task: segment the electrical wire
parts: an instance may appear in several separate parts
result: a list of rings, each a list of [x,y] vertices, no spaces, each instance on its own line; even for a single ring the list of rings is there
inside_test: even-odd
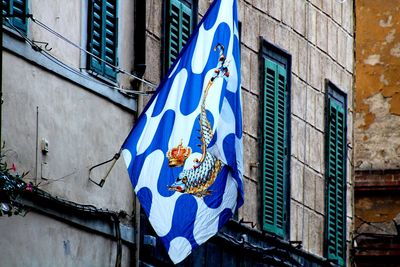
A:
[[[105,209],[98,208],[93,205],[89,205],[81,204],[70,201],[54,196],[47,192],[36,188],[33,191],[35,196],[42,198],[52,203],[58,203],[63,206],[67,208],[73,209],[74,211],[93,215],[98,216],[106,217],[110,218],[114,225],[116,242],[117,242],[117,252],[116,256],[115,267],[121,267],[122,249],[122,241],[120,227],[119,213]]]
[[[119,72],[138,80],[142,82],[148,86],[154,89],[158,86],[126,71],[121,68],[111,64],[105,60],[97,56],[91,52],[81,47],[59,33],[52,29],[48,26],[39,20],[32,16],[31,18],[34,23],[46,30],[52,34],[63,40],[81,51],[84,52],[89,55],[106,64]]]
[[[362,235],[366,233],[358,233],[358,231],[363,224],[366,224],[375,228],[378,230],[382,231],[382,232],[387,234],[388,235],[393,235],[393,234],[387,231],[387,230],[376,225],[371,222],[365,220],[361,217],[357,215],[354,216],[362,222],[363,223],[359,225],[355,231],[357,233],[357,237],[358,235]]]
[[[25,36],[20,30],[10,23],[9,19],[8,18],[4,18],[8,23],[11,28],[15,31],[31,46],[33,50],[40,53],[54,63],[67,70],[85,79],[102,85],[122,92],[130,94],[143,95],[148,95],[152,92],[147,91],[147,92],[136,91],[125,89],[107,84],[100,81],[88,75],[83,74],[83,73],[69,65],[65,63],[47,51],[43,49],[38,45],[31,39]]]
[[[263,260],[271,260],[280,264],[283,264],[283,266],[302,266],[287,250],[278,248],[274,246],[272,247],[263,247],[255,245],[250,242],[246,241],[243,237],[239,240],[232,236],[224,232],[218,232],[218,236],[224,240],[233,244],[241,247],[245,249],[262,255]],[[281,256],[281,258],[276,256],[277,255]]]

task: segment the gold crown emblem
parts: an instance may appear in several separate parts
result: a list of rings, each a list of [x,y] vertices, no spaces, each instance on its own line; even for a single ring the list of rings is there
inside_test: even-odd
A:
[[[166,155],[168,158],[170,167],[176,167],[183,166],[186,160],[190,155],[192,151],[190,147],[183,147],[182,143],[182,139],[180,143],[178,146],[171,149],[166,153]]]

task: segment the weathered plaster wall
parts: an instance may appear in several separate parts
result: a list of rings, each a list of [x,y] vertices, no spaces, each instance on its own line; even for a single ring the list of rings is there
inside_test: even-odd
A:
[[[102,189],[88,181],[88,172],[89,168],[112,157],[118,150],[124,139],[129,132],[133,122],[133,115],[106,100],[69,82],[30,64],[20,58],[8,53],[3,53],[3,64],[8,67],[3,69],[3,103],[2,139],[6,144],[7,149],[11,149],[9,161],[15,161],[20,172],[29,171],[28,178],[34,181],[36,168],[35,158],[36,152],[36,106],[39,110],[38,139],[46,138],[49,142],[49,153],[45,155],[38,151],[38,181],[41,188],[63,198],[83,204],[89,204],[114,210],[125,210],[130,214],[132,210],[133,196],[132,188],[123,161],[119,161]],[[92,173],[98,182],[106,170],[104,168]]]
[[[355,109],[356,113],[355,124],[355,159],[356,169],[381,169],[400,168],[400,48],[400,0],[383,1],[365,0],[356,0],[356,7],[356,72]]]
[[[357,196],[355,204],[356,210],[355,209],[356,214],[364,220],[368,222],[389,222],[393,220],[400,212],[400,195],[392,192],[390,193],[383,191],[379,192],[375,192],[373,195],[370,193],[357,192],[356,195]]]
[[[99,235],[94,235],[90,232],[86,232],[48,217],[36,213],[30,212],[25,217],[19,216],[15,216],[8,218],[4,217],[0,217],[0,226],[1,232],[0,245],[2,258],[1,261],[1,266],[7,267],[16,266],[30,266],[34,267],[45,266],[68,266],[75,267],[80,266],[85,267],[114,266],[116,257],[117,247],[117,242]],[[127,247],[122,245],[122,262],[121,266],[131,266],[133,257]]]
[[[89,181],[89,168],[112,157],[119,149],[134,123],[134,113],[101,96],[84,87],[87,79],[76,74],[77,84],[68,79],[73,73],[66,69],[64,78],[40,66],[51,66],[18,36],[6,30],[7,38],[18,44],[15,49],[23,48],[15,54],[12,46],[2,50],[2,100],[2,134],[1,139],[5,142],[7,151],[7,162],[15,162],[19,173],[30,171],[25,181],[37,183],[39,188],[55,196],[82,204],[86,204],[118,212],[122,210],[131,216],[133,211],[134,193],[122,157],[111,171],[102,189]],[[26,216],[0,217],[0,246],[2,253],[1,266],[111,266],[115,264],[116,250],[116,242],[98,234],[62,223],[49,217],[30,212]],[[73,42],[86,48],[86,15],[87,9],[83,8],[89,2],[84,0],[60,1],[45,0],[41,1],[28,1],[30,11],[35,17]],[[49,43],[50,53],[68,65],[85,74],[86,56],[78,49],[51,34],[29,20],[27,38]],[[120,21],[124,21],[119,26],[119,66],[128,71],[133,70],[133,28],[134,1],[120,1]],[[49,143],[49,152],[45,154],[41,153],[39,144],[38,159],[36,163],[36,137],[40,140],[45,137]],[[134,256],[130,254],[132,247],[123,246],[122,259],[122,266],[131,266]],[[98,182],[105,174],[110,164],[94,170],[92,177]],[[119,86],[130,87],[129,78],[119,75]],[[38,136],[36,135],[37,107],[39,111]],[[126,99],[121,94],[113,100]],[[39,61],[34,63],[23,56]],[[97,81],[90,80],[96,88]],[[123,223],[127,224],[132,223],[126,219]]]

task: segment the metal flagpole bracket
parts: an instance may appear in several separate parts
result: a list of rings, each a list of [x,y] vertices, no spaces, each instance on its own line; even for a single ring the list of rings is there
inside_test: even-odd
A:
[[[118,152],[112,158],[108,160],[91,167],[89,170],[89,181],[90,181],[100,187],[103,187],[105,181],[116,163],[120,156],[120,152]],[[101,182],[97,182],[91,178],[91,174],[92,170],[105,164],[110,163],[108,162],[113,162],[103,178],[99,181]]]

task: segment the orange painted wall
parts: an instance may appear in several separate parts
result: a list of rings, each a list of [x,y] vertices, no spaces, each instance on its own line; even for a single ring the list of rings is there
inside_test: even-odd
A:
[[[390,105],[390,113],[400,115],[400,0],[392,0],[388,1],[376,0],[357,0],[356,7],[356,100],[356,112],[369,112],[368,105],[364,104],[363,100],[377,93],[382,93],[383,97],[391,98]],[[372,114],[367,117],[365,127],[368,127],[374,116]]]
[[[356,114],[355,121],[355,169],[392,169],[400,168],[400,0],[356,0],[355,8],[356,12],[356,43],[355,98],[355,110]]]

